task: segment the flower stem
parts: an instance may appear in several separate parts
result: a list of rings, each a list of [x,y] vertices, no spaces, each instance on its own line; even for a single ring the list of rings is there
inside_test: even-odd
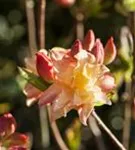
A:
[[[38,34],[39,46],[40,49],[45,49],[45,18],[46,4],[46,0],[39,0],[39,30]],[[48,113],[49,117],[49,120],[51,128],[57,143],[59,146],[61,150],[69,150],[62,138],[56,123],[55,121],[53,122],[51,122],[51,116],[50,105],[48,105],[47,108]],[[44,108],[40,108],[40,112],[43,111]],[[41,118],[42,120],[42,115]]]
[[[51,110],[50,105],[47,105],[48,112],[49,118],[50,123],[51,127],[52,130],[56,141],[59,146],[60,149],[63,150],[69,150],[64,141],[62,138],[56,123],[54,120],[52,123],[51,118],[51,112],[50,108]]]
[[[39,14],[38,15],[39,20],[38,21],[39,25],[38,23],[39,26],[38,27],[38,33],[39,49],[45,49],[45,23],[46,17],[45,19],[46,4],[46,0],[39,0],[38,3]],[[42,144],[45,148],[49,146],[50,144],[50,138],[48,125],[47,112],[46,108],[42,107],[40,109],[39,107],[40,118],[41,132],[42,140]]]
[[[39,44],[39,48],[41,49],[45,49],[45,18],[46,4],[46,0],[39,0],[39,30],[38,34]]]
[[[126,149],[114,135],[109,129],[103,122],[100,118],[96,113],[94,110],[92,113],[92,115],[96,120],[98,123],[106,132],[115,143],[121,150],[126,150]]]
[[[81,40],[83,40],[84,36],[84,26],[83,22],[84,20],[84,16],[81,12],[77,12],[76,15],[76,37]]]
[[[36,37],[36,30],[35,23],[34,8],[34,1],[32,0],[26,0],[26,4],[25,2],[26,8],[26,12],[28,25],[28,29],[29,41],[29,50],[31,57],[34,56],[37,48]]]

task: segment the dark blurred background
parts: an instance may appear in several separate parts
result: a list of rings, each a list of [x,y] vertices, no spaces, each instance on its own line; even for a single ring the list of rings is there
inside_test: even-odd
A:
[[[95,33],[96,37],[99,37],[104,44],[110,36],[113,36],[118,50],[118,55],[116,61],[109,66],[112,70],[116,79],[117,85],[118,85],[116,89],[115,94],[112,98],[113,104],[112,106],[104,106],[95,108],[97,112],[105,123],[112,131],[116,135],[120,141],[123,141],[123,130],[130,132],[130,137],[128,137],[129,146],[128,150],[135,150],[135,133],[134,108],[126,101],[129,101],[129,88],[131,81],[130,75],[131,76],[133,64],[132,61],[132,47],[133,43],[130,39],[129,25],[131,25],[130,20],[130,12],[135,10],[134,9],[135,2],[130,4],[130,0],[122,0],[124,1],[116,0],[77,0],[73,6],[65,8],[61,6],[53,0],[47,0],[46,11],[46,49],[50,49],[55,46],[69,48],[77,36],[76,29],[78,24],[84,27],[84,34],[91,28]],[[26,107],[26,98],[22,91],[22,87],[24,86],[25,82],[20,76],[18,72],[17,66],[24,66],[24,58],[29,56],[28,22],[26,13],[25,0],[0,0],[0,114],[7,112],[11,112],[15,117],[18,124],[17,131],[26,133],[31,136],[32,150],[55,150],[59,149],[53,136],[49,124],[47,127],[47,118],[44,118],[44,124],[43,124],[40,112],[36,103],[30,107]],[[64,139],[70,148],[72,150],[115,150],[119,149],[103,130],[97,126],[94,127],[97,129],[101,139],[95,134],[92,128],[82,126],[78,120],[76,111],[71,111],[66,118],[63,118],[57,121],[60,130]],[[38,24],[39,20],[38,13],[38,0],[33,1],[36,26],[36,39],[38,36]],[[128,121],[131,123],[128,127],[124,127],[126,121],[125,116],[127,108],[129,108],[130,116]],[[75,18],[79,12],[83,15],[83,19],[79,21]],[[102,144],[103,148],[98,145]]]

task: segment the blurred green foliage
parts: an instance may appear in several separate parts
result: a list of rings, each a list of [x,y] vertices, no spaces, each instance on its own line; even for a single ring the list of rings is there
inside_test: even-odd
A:
[[[75,5],[70,8],[62,8],[56,4],[53,0],[47,0],[46,17],[46,49],[50,49],[55,46],[58,46],[66,48],[70,48],[70,46],[76,38],[76,14],[79,12],[83,13],[84,18],[83,22],[86,33],[89,28],[93,29],[97,37],[101,38],[103,44],[110,36],[114,36],[115,42],[117,46],[118,50],[117,58],[113,64],[109,66],[112,70],[115,76],[117,84],[116,94],[114,100],[114,104],[111,106],[103,106],[100,108],[95,108],[104,121],[115,133],[117,137],[122,138],[124,103],[121,98],[125,89],[125,84],[130,82],[133,65],[132,58],[132,48],[133,42],[130,36],[130,32],[127,28],[128,12],[135,10],[135,0],[125,0],[121,1],[117,0],[77,0]],[[24,86],[25,82],[20,77],[18,71],[17,66],[24,66],[24,58],[28,56],[28,36],[27,21],[25,7],[25,0],[0,0],[0,114],[10,111],[15,115],[18,123],[18,130],[32,133],[33,137],[33,149],[38,150],[42,150],[40,135],[39,114],[37,105],[27,108],[25,102],[26,98],[22,92],[20,85]],[[94,137],[90,131],[84,133],[85,137],[82,136],[82,129],[78,121],[71,121],[78,116],[72,111],[68,118],[62,118],[59,127],[65,137],[70,149],[75,150],[79,149],[78,146],[82,150],[92,149],[96,150],[97,146],[93,137]],[[110,139],[103,133],[103,138],[107,147],[111,150],[117,149]],[[131,150],[134,150],[134,144],[135,136],[134,132],[135,128],[133,119],[132,123],[130,144]],[[34,0],[35,4],[36,29],[38,30],[38,0]],[[51,134],[51,144],[48,150],[58,149]]]

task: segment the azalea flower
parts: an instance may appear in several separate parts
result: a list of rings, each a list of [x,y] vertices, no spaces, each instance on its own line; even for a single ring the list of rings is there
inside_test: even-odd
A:
[[[0,117],[0,149],[3,148],[5,148],[9,150],[28,150],[28,141],[29,141],[27,136],[26,135],[15,132],[16,126],[16,122],[14,118],[10,113],[8,113],[4,114],[4,115]]]
[[[85,125],[87,125],[87,120],[94,107],[105,104],[111,104],[111,100],[108,100],[107,95],[113,90],[115,86],[115,82],[114,77],[111,75],[110,70],[104,65],[111,63],[115,59],[116,53],[116,48],[113,42],[113,38],[111,37],[106,44],[104,49],[100,39],[95,39],[95,36],[92,30],[89,30],[86,36],[82,42],[80,40],[76,40],[71,49],[67,49],[56,47],[52,49],[48,52],[45,50],[41,50],[36,53],[35,64],[35,69],[31,70],[31,71],[39,76],[44,80],[51,84],[49,88],[44,91],[41,91],[32,85],[28,83],[24,91],[28,98],[28,102],[38,100],[40,107],[47,104],[51,104],[51,108],[52,120],[55,120],[63,116],[66,116],[68,112],[72,109],[77,110],[79,115],[80,121]]]

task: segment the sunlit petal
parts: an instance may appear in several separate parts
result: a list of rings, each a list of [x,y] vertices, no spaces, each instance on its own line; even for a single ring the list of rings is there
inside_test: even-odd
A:
[[[56,98],[62,90],[61,86],[57,85],[58,84],[55,84],[51,85],[48,89],[43,92],[43,95],[42,93],[39,99],[39,104],[40,106],[44,105],[48,103],[50,103],[56,99]]]

